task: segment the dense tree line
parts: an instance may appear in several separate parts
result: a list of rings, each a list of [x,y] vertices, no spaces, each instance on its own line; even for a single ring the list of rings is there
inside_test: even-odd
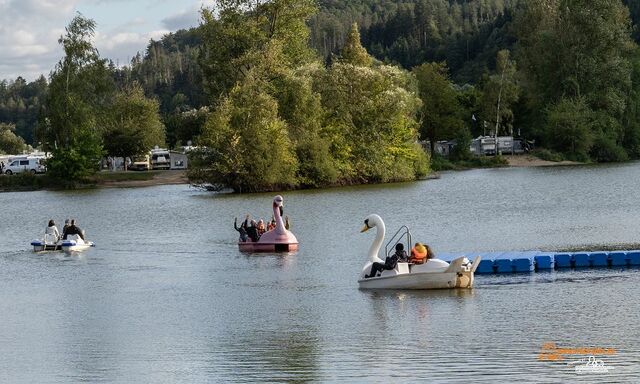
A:
[[[44,76],[40,76],[38,79],[32,82],[28,82],[21,77],[10,81],[4,80],[0,81],[0,123],[13,124],[12,131],[30,144],[34,144],[35,129],[38,119],[38,115],[47,90],[48,85]]]

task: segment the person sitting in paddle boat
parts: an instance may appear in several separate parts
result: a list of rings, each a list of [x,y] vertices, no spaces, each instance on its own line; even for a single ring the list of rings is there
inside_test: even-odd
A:
[[[78,235],[84,242],[85,238],[84,235],[84,231],[75,225],[75,219],[71,219],[69,227],[66,228],[63,235],[63,239],[66,240],[69,235]]]
[[[247,233],[245,223],[246,225],[246,221],[241,224],[239,228],[237,225],[237,218],[234,218],[234,226],[235,230],[239,232],[239,240],[240,242],[244,242],[248,241],[248,235]]]
[[[426,262],[428,255],[432,257],[428,251],[427,247],[421,243],[417,242],[411,250],[411,256],[409,262],[413,264],[422,264]]]
[[[59,239],[60,241],[60,235],[59,231],[56,226],[54,220],[49,220],[48,225],[45,231],[45,235],[49,235],[50,236],[45,236],[45,240],[48,237],[52,238],[52,242],[54,243],[58,242]]]
[[[262,236],[267,230],[263,219],[260,219],[257,224],[258,237]]]
[[[409,258],[406,251],[404,249],[404,245],[401,243],[397,243],[395,246],[396,254],[398,257],[398,261],[401,262],[408,262]]]
[[[248,237],[250,238],[252,242],[257,242],[260,238],[257,227],[257,222],[253,219],[249,221],[249,215],[247,215],[244,222]]]
[[[367,278],[376,277],[377,273],[386,270],[390,270],[395,269],[399,260],[399,256],[404,252],[405,257],[406,257],[406,253],[404,250],[404,246],[399,242],[396,246],[396,251],[392,256],[387,256],[384,263],[376,262],[372,263],[370,274],[364,276]]]

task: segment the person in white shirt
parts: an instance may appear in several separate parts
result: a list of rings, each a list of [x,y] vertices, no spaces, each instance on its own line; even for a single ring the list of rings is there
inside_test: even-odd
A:
[[[56,243],[60,238],[60,234],[58,230],[54,221],[55,220],[49,220],[49,222],[45,232],[46,235],[52,235],[54,238]]]

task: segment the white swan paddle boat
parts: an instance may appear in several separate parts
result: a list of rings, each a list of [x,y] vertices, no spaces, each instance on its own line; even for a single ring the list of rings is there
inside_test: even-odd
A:
[[[404,262],[398,262],[396,268],[391,270],[383,270],[378,276],[365,278],[370,273],[373,262],[385,263],[378,255],[385,236],[385,225],[380,216],[373,214],[367,217],[364,222],[365,226],[361,229],[361,233],[375,227],[377,231],[376,236],[369,250],[369,259],[363,268],[358,282],[361,289],[434,289],[471,288],[474,281],[474,273],[480,262],[480,256],[476,257],[472,263],[465,257],[457,258],[450,263],[436,258],[429,259],[423,264],[412,264]],[[389,255],[388,248],[394,249],[396,241],[402,240],[405,235],[407,239],[407,245],[411,245],[411,235],[406,227],[401,227],[386,245],[385,253]]]
[[[298,248],[298,241],[295,235],[285,227],[282,216],[283,214],[283,197],[279,195],[274,197],[272,206],[274,218],[276,223],[275,228],[261,235],[257,242],[252,242],[251,240],[238,242],[239,250],[245,252],[285,252],[296,251]]]
[[[34,247],[34,252],[57,251],[61,250],[67,253],[78,252],[82,252],[96,245],[92,242],[83,240],[79,235],[68,235],[66,239],[57,241],[53,235],[45,234],[44,239],[34,240],[30,243]]]

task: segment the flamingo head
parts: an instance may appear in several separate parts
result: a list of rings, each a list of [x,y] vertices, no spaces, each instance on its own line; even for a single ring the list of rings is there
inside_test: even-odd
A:
[[[280,212],[280,216],[283,216],[283,197],[280,195],[276,195],[274,198],[273,202],[273,206],[274,208],[278,208]]]
[[[368,216],[367,216],[364,221],[364,226],[361,230],[360,233],[365,232],[374,227],[379,226],[382,221],[382,219],[376,214],[372,214]]]

